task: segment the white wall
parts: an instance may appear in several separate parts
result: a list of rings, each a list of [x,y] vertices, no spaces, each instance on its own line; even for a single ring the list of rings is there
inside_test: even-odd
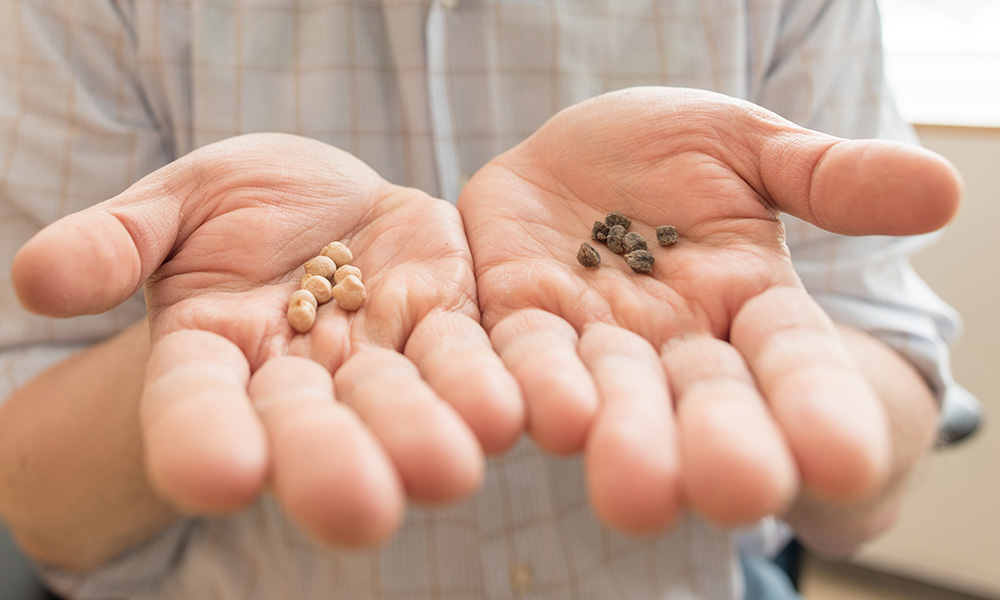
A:
[[[858,562],[1000,600],[1000,129],[921,127],[917,130],[925,146],[946,156],[956,164],[966,180],[966,197],[963,210],[938,243],[915,258],[914,265],[938,293],[961,313],[967,327],[954,353],[953,368],[958,380],[982,400],[986,422],[977,437],[956,448],[937,453],[920,468],[902,518],[896,527],[861,555]]]

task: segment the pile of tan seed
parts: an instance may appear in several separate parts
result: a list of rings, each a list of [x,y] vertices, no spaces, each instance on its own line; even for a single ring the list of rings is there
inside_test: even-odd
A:
[[[304,263],[305,274],[301,281],[300,288],[290,296],[287,314],[288,323],[299,333],[308,332],[314,324],[318,306],[334,299],[343,310],[355,311],[364,303],[367,297],[366,288],[362,282],[360,269],[352,265],[353,256],[350,250],[342,242],[336,241],[325,246],[319,255]]]
[[[604,242],[612,252],[623,254],[627,264],[634,272],[650,274],[655,258],[648,250],[648,244],[640,233],[627,231],[631,224],[631,220],[620,212],[614,211],[607,214],[604,221],[595,221],[591,232],[593,240]],[[596,268],[601,265],[601,257],[597,250],[587,242],[581,244],[576,258],[583,267]],[[657,243],[662,246],[671,246],[677,243],[679,236],[674,225],[663,225],[656,228]]]

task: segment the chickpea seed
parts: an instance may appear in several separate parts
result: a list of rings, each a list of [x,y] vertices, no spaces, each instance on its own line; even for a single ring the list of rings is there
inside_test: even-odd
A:
[[[301,289],[310,291],[319,304],[324,304],[330,300],[332,296],[332,285],[327,278],[319,275],[310,275],[302,284]]]
[[[290,300],[287,312],[287,319],[292,328],[299,333],[306,333],[311,329],[315,321],[317,308],[315,298],[308,300],[302,295],[296,297],[294,293]],[[299,292],[305,292],[305,290],[299,290]]]
[[[333,280],[335,284],[340,282],[349,275],[355,275],[360,280],[362,276],[361,270],[357,267],[353,265],[343,265],[337,269],[333,276]]]
[[[330,279],[337,269],[337,265],[333,259],[327,256],[320,255],[311,259],[304,264],[305,273],[309,275],[318,275]]]
[[[343,309],[349,311],[357,310],[365,301],[367,297],[367,293],[364,285],[358,277],[352,274],[349,274],[332,288],[332,294],[338,305]]]
[[[352,263],[353,255],[348,247],[338,241],[334,241],[324,247],[320,254],[333,260],[338,268],[341,266]]]
[[[292,293],[289,299],[289,305],[304,303],[308,303],[316,307],[318,306],[318,302],[315,296],[308,289],[299,289]]]

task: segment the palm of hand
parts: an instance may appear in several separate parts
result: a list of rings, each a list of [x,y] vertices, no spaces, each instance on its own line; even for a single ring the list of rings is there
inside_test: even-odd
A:
[[[290,354],[311,357],[335,372],[353,351],[374,345],[402,352],[410,334],[423,318],[437,310],[459,310],[474,317],[475,291],[470,259],[460,224],[451,207],[415,190],[390,186],[381,181],[335,189],[304,166],[296,181],[276,181],[259,172],[249,184],[227,183],[210,198],[195,203],[207,216],[189,215],[186,224],[197,223],[170,254],[169,258],[145,284],[154,338],[188,328],[214,332],[238,344],[254,371],[270,358]],[[357,314],[341,310],[334,301],[319,308],[316,330],[300,336],[286,322],[287,297],[299,287],[303,264],[333,240],[344,240],[352,247],[372,299]]]
[[[886,466],[886,438],[883,415],[837,340],[832,324],[807,297],[792,267],[782,229],[765,187],[747,162],[753,140],[725,127],[730,108],[712,97],[641,91],[586,102],[556,116],[533,136],[480,171],[463,192],[460,203],[475,261],[483,320],[497,349],[525,391],[530,431],[541,446],[560,453],[584,448],[590,495],[598,514],[611,525],[644,532],[670,524],[686,506],[724,525],[740,524],[782,511],[796,495],[800,476],[807,489],[825,497],[852,498],[872,491]],[[581,241],[589,241],[592,223],[614,209],[628,215],[657,258],[650,276],[633,273],[622,259],[594,241],[604,260],[598,269],[584,269],[574,258]],[[655,244],[655,226],[674,224],[683,237],[675,247],[661,248]]]
[[[153,385],[145,401],[150,468],[155,483],[178,504],[200,510],[229,507],[255,495],[261,481],[260,462],[245,466],[244,481],[227,481],[239,459],[233,452],[270,448],[274,483],[293,516],[301,512],[308,528],[344,542],[343,517],[368,512],[379,525],[363,524],[361,538],[378,537],[392,529],[401,506],[401,489],[416,499],[441,500],[463,495],[475,487],[481,467],[478,446],[463,424],[433,396],[455,397],[456,389],[428,389],[418,370],[401,354],[410,346],[420,346],[446,322],[462,333],[476,330],[475,291],[467,248],[454,207],[413,190],[396,188],[380,183],[323,196],[329,184],[309,181],[306,169],[294,183],[275,181],[258,171],[250,185],[227,185],[196,204],[210,214],[202,220],[191,214],[185,223],[197,223],[146,285],[156,360],[166,362],[167,384]],[[175,412],[188,361],[207,359],[194,349],[205,343],[239,365],[245,360],[254,379],[274,380],[249,389],[271,443],[264,445],[252,438],[256,416],[239,398],[222,417],[233,421],[242,412],[245,426],[212,461],[212,450],[219,450],[218,431],[208,428],[209,438],[179,453],[170,410]],[[333,239],[345,240],[358,256],[355,262],[368,276],[369,301],[356,313],[343,312],[334,302],[320,307],[316,325],[307,335],[296,335],[286,321],[287,298],[298,286],[302,263]],[[385,450],[384,456],[367,433],[342,411],[326,431],[317,432],[309,450],[292,449],[287,424],[303,416],[280,406],[289,399],[267,400],[270,395],[294,396],[295,381],[308,363],[274,360],[286,356],[308,357],[338,375],[335,395],[358,413]],[[355,490],[356,498],[342,509],[297,507],[297,495],[315,494],[342,499],[350,493],[321,489],[353,478],[376,482]],[[401,437],[395,411],[425,423],[423,435]],[[381,376],[394,381],[376,395],[368,381]],[[319,414],[336,410],[331,398],[311,410]],[[410,357],[418,363],[428,351],[411,348]],[[476,346],[476,339],[452,343]],[[218,336],[214,342],[205,341],[208,332]],[[325,372],[305,376],[324,380]],[[429,365],[430,374],[445,367]],[[155,391],[167,388],[162,401]],[[172,337],[164,346],[156,342]]]
[[[792,285],[797,281],[784,241],[783,226],[759,195],[725,165],[709,155],[647,156],[624,149],[619,164],[594,164],[582,158],[575,164],[547,164],[543,168],[521,171],[495,166],[484,171],[467,198],[478,205],[473,223],[479,286],[485,300],[484,316],[489,324],[503,313],[528,306],[559,314],[577,328],[593,322],[615,323],[642,336],[657,346],[684,333],[705,333],[725,339],[731,320],[744,301],[771,285]],[[607,247],[591,239],[591,227],[613,209],[632,217],[631,231],[641,232],[656,260],[650,276],[636,274]],[[586,271],[574,258],[581,242],[589,242],[602,255],[602,267]],[[672,223],[682,234],[682,242],[663,249],[656,244],[655,227]],[[650,167],[636,174],[637,164]]]
[[[481,477],[483,448],[493,452],[509,445],[521,430],[521,398],[480,325],[470,254],[455,207],[417,191],[388,184],[359,160],[318,142],[290,136],[265,134],[235,138],[199,150],[149,176],[118,197],[63,220],[27,246],[18,270],[27,303],[55,315],[102,311],[120,302],[145,281],[152,345],[141,406],[146,468],[150,482],[163,498],[182,511],[200,514],[237,510],[269,488],[291,518],[320,539],[342,543],[370,543],[384,538],[398,527],[406,498],[434,502],[452,500],[474,491]],[[311,332],[297,336],[285,319],[288,297],[299,286],[303,263],[335,239],[351,247],[368,289],[368,301],[353,314],[331,304],[321,306]],[[49,262],[53,239],[68,240],[81,250],[79,264],[64,264],[63,285],[78,293],[55,297],[34,274],[33,264]],[[98,289],[87,266],[117,264]]]
[[[795,279],[772,206],[841,233],[917,234],[940,227],[954,214],[961,188],[952,168],[935,157],[896,145],[838,140],[806,132],[754,107],[709,94],[660,89],[611,94],[564,111],[519,147],[495,159],[470,181],[460,201],[467,237],[452,206],[388,184],[355,159],[319,143],[280,135],[245,136],[198,150],[109,201],[56,222],[22,247],[12,273],[20,299],[31,310],[61,317],[109,310],[147,281],[153,344],[142,402],[147,469],[154,486],[177,508],[198,513],[235,510],[269,487],[291,518],[322,539],[347,543],[381,540],[398,525],[405,496],[430,502],[457,498],[474,488],[482,472],[482,451],[502,450],[515,440],[527,409],[530,431],[543,447],[559,453],[584,449],[591,496],[599,515],[613,526],[645,532],[668,524],[687,506],[722,524],[740,523],[781,510],[801,487],[819,499],[854,500],[879,487],[887,464],[885,417],[832,326]],[[295,337],[284,319],[287,297],[297,286],[302,262],[337,237],[348,243],[365,275],[370,300],[355,314],[324,306],[310,334]],[[602,269],[585,270],[573,258],[594,221],[615,208],[631,216],[649,241],[656,224],[675,224],[685,237],[674,249],[652,248],[659,258],[651,276],[633,274],[607,251]],[[54,261],[67,245],[79,251]]]

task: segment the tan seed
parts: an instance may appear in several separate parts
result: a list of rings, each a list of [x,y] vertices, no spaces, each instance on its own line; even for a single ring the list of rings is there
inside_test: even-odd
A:
[[[302,284],[301,289],[310,291],[319,304],[324,304],[330,300],[332,296],[332,284],[327,278],[319,275],[310,275]]]
[[[299,289],[292,293],[289,299],[289,305],[305,303],[311,304],[315,307],[319,304],[315,296],[308,289]]]
[[[337,269],[333,277],[334,284],[339,283],[349,275],[354,275],[360,280],[362,277],[362,273],[359,268],[353,265],[343,265]]]
[[[333,260],[338,267],[351,263],[353,259],[353,255],[348,247],[339,241],[334,241],[324,247],[320,254]]]
[[[338,305],[343,309],[349,311],[354,311],[361,307],[367,297],[367,292],[365,286],[358,277],[349,274],[333,287],[332,294]]]
[[[299,333],[306,333],[311,329],[315,321],[316,315],[316,311],[315,298],[312,302],[305,300],[290,301],[287,313],[287,319],[292,328]]]
[[[304,264],[305,274],[312,275],[317,275],[328,278],[331,278],[337,269],[337,265],[333,259],[329,257],[320,255],[311,259]]]

